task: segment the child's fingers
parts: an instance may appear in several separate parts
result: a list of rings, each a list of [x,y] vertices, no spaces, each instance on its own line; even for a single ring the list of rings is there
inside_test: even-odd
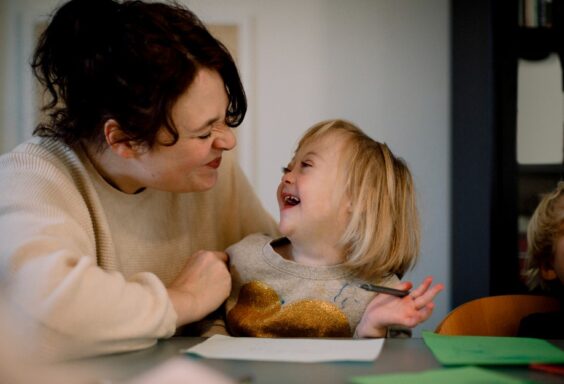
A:
[[[422,295],[423,298],[424,296],[425,301],[429,302],[433,300],[444,288],[444,284],[437,284]]]
[[[415,305],[416,309],[420,310],[426,306],[433,303],[434,298],[444,289],[444,284],[437,284],[429,289],[421,295],[417,297],[413,298]]]
[[[432,277],[428,277],[424,279],[424,281],[419,286],[410,293],[410,296],[414,298],[414,299],[421,296],[427,291],[433,280]]]
[[[412,282],[408,281],[403,281],[394,286],[395,289],[397,289],[405,291],[409,291],[413,286]]]
[[[433,300],[444,288],[444,285],[442,284],[437,284],[426,292],[426,294],[429,294]]]

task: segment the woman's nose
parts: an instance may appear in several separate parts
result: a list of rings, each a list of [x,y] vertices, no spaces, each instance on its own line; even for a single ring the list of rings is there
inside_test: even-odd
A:
[[[214,141],[214,146],[219,149],[225,150],[229,150],[233,149],[236,145],[236,138],[234,132],[232,128],[227,126],[223,126],[218,135]]]

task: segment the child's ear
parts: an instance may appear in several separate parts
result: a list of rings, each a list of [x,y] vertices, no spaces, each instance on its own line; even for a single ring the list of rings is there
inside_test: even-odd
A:
[[[549,281],[557,279],[558,277],[555,270],[553,268],[551,264],[547,263],[540,267],[540,273],[543,280]]]
[[[129,139],[127,135],[122,131],[118,122],[114,119],[110,119],[105,122],[104,127],[104,133],[106,141],[109,146],[111,150],[119,156],[125,158],[131,158],[135,157],[138,153],[139,149],[139,145],[135,142]]]

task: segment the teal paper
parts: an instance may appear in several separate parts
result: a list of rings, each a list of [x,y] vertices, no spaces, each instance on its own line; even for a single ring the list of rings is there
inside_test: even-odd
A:
[[[499,384],[521,384],[528,383],[528,381],[517,379],[510,376],[485,369],[477,367],[463,367],[459,368],[449,368],[412,373],[385,374],[353,377],[348,381],[352,384],[432,384],[440,383],[461,384],[474,384],[478,383]]]
[[[533,363],[564,363],[564,352],[545,340],[529,338],[476,336],[453,336],[441,335],[430,332],[423,332],[423,337],[425,342],[440,363],[446,366],[457,365],[525,365]]]

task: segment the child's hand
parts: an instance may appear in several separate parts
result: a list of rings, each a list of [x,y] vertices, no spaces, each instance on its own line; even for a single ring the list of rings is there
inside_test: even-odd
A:
[[[408,295],[402,298],[385,294],[379,294],[369,303],[356,329],[355,335],[359,337],[386,337],[387,327],[395,325],[412,328],[428,319],[431,315],[434,308],[433,298],[445,287],[440,283],[430,288],[432,281],[432,277],[427,277],[420,286],[415,289]],[[403,282],[394,288],[402,290],[409,290],[412,286],[412,282]]]

